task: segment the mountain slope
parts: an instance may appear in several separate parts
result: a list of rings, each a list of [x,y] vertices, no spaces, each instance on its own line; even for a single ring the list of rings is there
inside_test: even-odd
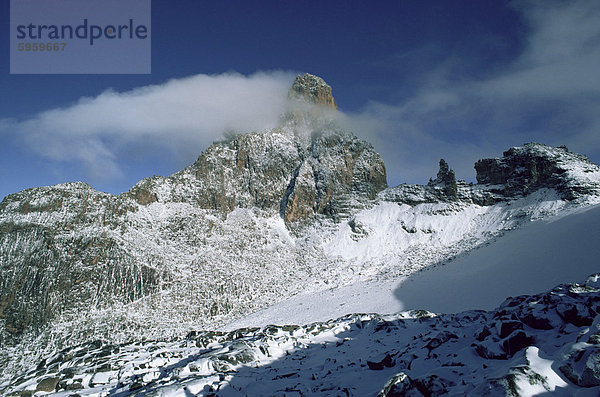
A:
[[[224,329],[233,330],[243,327],[264,326],[271,324],[305,324],[314,321],[325,321],[351,313],[392,313],[415,309],[423,309],[438,313],[455,313],[474,309],[492,310],[509,296],[517,296],[547,290],[562,282],[576,282],[600,270],[600,205],[578,209],[572,213],[529,223],[516,230],[508,231],[474,250],[469,251],[404,278],[361,282],[340,288],[300,294],[227,325]]]
[[[126,340],[141,331],[149,337],[181,335],[194,326],[217,323],[266,305],[279,297],[298,292],[298,279],[311,278],[307,261],[331,263],[319,250],[293,238],[281,218],[290,223],[301,223],[322,214],[333,220],[351,204],[366,203],[387,186],[383,161],[370,145],[336,126],[328,112],[315,105],[301,103],[295,112],[283,116],[281,128],[236,136],[208,148],[193,165],[169,177],[145,178],[128,192],[118,196],[100,193],[81,182],[27,190],[7,197],[0,206],[0,340],[4,346],[22,350],[21,344],[58,347],[67,340],[80,342],[95,337],[109,337],[116,341]],[[13,365],[15,359],[8,348],[0,351],[0,366]],[[328,88],[321,79],[308,75],[303,79],[318,82],[317,100],[328,100],[318,89]],[[297,97],[303,88],[295,85],[293,90]],[[310,86],[307,95],[313,95],[315,87]]]

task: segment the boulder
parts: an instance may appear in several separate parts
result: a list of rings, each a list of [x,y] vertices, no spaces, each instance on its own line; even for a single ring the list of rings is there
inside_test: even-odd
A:
[[[51,377],[43,379],[39,382],[36,388],[36,392],[40,391],[43,392],[51,392],[55,391],[60,378],[58,377]]]

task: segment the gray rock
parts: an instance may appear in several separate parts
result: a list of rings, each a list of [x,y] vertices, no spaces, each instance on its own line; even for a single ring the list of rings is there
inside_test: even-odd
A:
[[[591,387],[600,386],[600,349],[596,346],[589,346],[570,354],[565,364],[561,365],[559,369],[571,382],[583,387]]]
[[[60,378],[58,377],[51,377],[43,379],[39,382],[36,388],[36,392],[38,391],[47,392],[51,392],[55,391]]]
[[[367,360],[367,365],[369,369],[374,370],[382,370],[387,367],[387,368],[395,366],[394,365],[394,361],[390,355],[386,354],[383,358],[372,360]]]
[[[484,159],[475,162],[476,177],[479,184],[499,185],[498,191],[507,197],[511,197],[529,194],[540,188],[551,188],[557,190],[566,200],[572,200],[584,195],[600,193],[600,186],[587,180],[577,172],[584,173],[598,172],[600,167],[592,163],[584,156],[571,152],[565,147],[553,147],[537,143],[529,143],[519,147],[514,147],[504,152],[502,158]],[[575,169],[579,170],[573,173]]]
[[[510,357],[514,355],[518,352],[533,344],[534,342],[534,338],[524,331],[518,330],[513,333],[505,339],[502,343],[502,347],[506,354]]]
[[[421,397],[425,395],[418,389],[416,385],[408,375],[404,372],[400,372],[392,377],[384,386],[382,390],[378,395],[378,397]]]
[[[458,193],[457,183],[454,171],[452,170],[444,159],[440,159],[439,164],[439,170],[437,176],[435,180],[429,180],[428,186],[441,188],[445,196],[451,199],[458,199]]]
[[[531,385],[539,385],[548,392],[552,390],[548,384],[548,380],[543,376],[535,372],[527,366],[512,367],[508,374],[501,377],[486,380],[476,387],[468,396],[495,396],[518,397],[525,395],[519,386],[519,380],[524,380],[523,383]]]

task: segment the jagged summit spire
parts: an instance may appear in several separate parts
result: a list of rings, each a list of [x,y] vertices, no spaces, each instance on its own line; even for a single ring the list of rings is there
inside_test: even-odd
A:
[[[450,169],[448,163],[444,159],[440,159],[439,164],[439,170],[437,176],[435,180],[430,180],[428,184],[430,186],[435,186],[442,187],[444,192],[448,197],[453,198],[457,198],[458,196],[457,184],[454,171]]]
[[[332,89],[321,77],[306,73],[297,76],[292,86],[289,91],[289,97],[293,99],[298,99],[313,103],[324,105],[334,109],[338,109],[332,94]]]

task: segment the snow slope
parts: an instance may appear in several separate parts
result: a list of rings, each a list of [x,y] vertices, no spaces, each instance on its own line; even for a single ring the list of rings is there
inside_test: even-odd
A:
[[[324,321],[350,313],[391,313],[415,309],[424,309],[439,313],[451,313],[475,309],[489,310],[497,306],[508,296],[530,294],[549,289],[558,284],[580,280],[600,270],[600,204],[592,207],[579,208],[548,219],[530,223],[519,229],[509,231],[495,240],[444,263],[440,263],[408,277],[397,279],[359,282],[345,287],[299,295],[227,325],[225,329],[231,330],[244,326],[263,326],[269,324],[307,323],[313,321]]]
[[[474,309],[482,309],[489,310],[495,307],[508,296],[531,294],[548,289],[560,283],[574,282],[600,270],[600,205],[589,208],[585,208],[569,215],[561,215],[556,218],[534,222],[520,229],[508,232],[503,236],[479,249],[469,252],[444,266],[438,266],[434,269],[421,272],[400,283],[394,294],[405,308],[422,308],[436,312],[448,313]]]

